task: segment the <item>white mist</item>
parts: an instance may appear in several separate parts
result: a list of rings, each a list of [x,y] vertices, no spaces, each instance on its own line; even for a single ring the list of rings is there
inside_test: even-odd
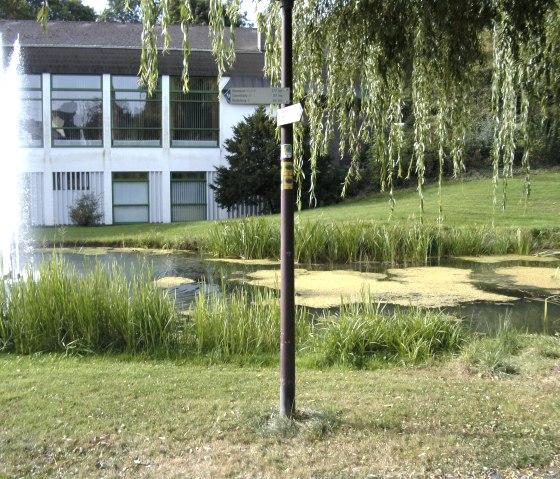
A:
[[[8,66],[4,67],[5,63],[1,49],[0,54],[0,158],[1,165],[0,180],[0,270],[3,276],[19,269],[19,244],[20,210],[19,202],[20,192],[18,187],[19,179],[23,158],[19,147],[20,129],[20,93],[18,76],[20,51],[19,41],[16,40],[12,54],[8,60]]]

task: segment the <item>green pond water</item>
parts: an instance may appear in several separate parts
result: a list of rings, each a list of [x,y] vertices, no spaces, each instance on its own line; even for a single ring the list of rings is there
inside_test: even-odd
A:
[[[375,263],[316,265],[296,265],[309,276],[317,272],[351,272],[351,281],[346,280],[345,291],[353,286],[359,296],[361,276],[381,276],[380,286],[398,286],[398,293],[392,292],[388,299],[384,300],[382,291],[374,297],[391,308],[395,302],[402,306],[419,304],[444,310],[462,318],[466,327],[472,330],[493,333],[503,321],[508,320],[517,330],[535,333],[560,334],[560,288],[555,288],[560,281],[560,260],[553,258],[548,259],[508,257],[493,262],[483,262],[476,258],[449,259],[424,268],[397,268]],[[261,262],[249,263],[220,261],[194,254],[96,249],[57,252],[70,264],[74,265],[79,270],[85,270],[97,261],[109,264],[116,262],[122,266],[127,274],[137,268],[152,268],[154,279],[173,278],[172,285],[167,288],[180,308],[186,308],[194,300],[196,293],[202,289],[221,289],[224,281],[228,285],[251,281],[253,275],[279,275],[279,265],[274,262]],[[310,278],[316,290],[298,292],[298,280],[296,275],[296,303],[299,296],[311,299],[322,296],[322,282],[325,289],[328,285],[321,279],[315,282]],[[460,292],[469,290],[471,294],[464,297],[460,294],[451,305],[446,298],[453,287]],[[52,251],[33,252],[32,260],[36,265],[43,257],[50,258]],[[499,301],[472,299],[472,290],[480,292],[480,296],[499,297]],[[444,277],[432,284],[429,279],[436,272],[452,273],[449,278]],[[534,273],[529,279],[516,279],[510,272]],[[454,284],[457,273],[468,278],[468,283]],[[545,278],[546,287],[539,287],[540,278]],[[414,275],[407,278],[407,271],[414,271]],[[312,309],[321,309],[311,304],[306,305]],[[545,300],[547,312],[546,321],[544,317]],[[339,293],[335,304],[340,304]],[[411,291],[410,297],[406,296],[407,291]],[[322,273],[318,278],[327,277]],[[329,304],[328,309],[336,306]],[[185,278],[184,284],[180,278]]]

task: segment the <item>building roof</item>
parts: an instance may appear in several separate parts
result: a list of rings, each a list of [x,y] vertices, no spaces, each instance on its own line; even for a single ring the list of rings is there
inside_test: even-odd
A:
[[[31,20],[0,20],[0,43],[4,51],[10,50],[18,37],[21,47],[24,70],[28,73],[90,73],[137,74],[140,64],[142,25],[105,22],[49,22],[46,35],[38,22]],[[235,41],[236,61],[226,74],[232,76],[262,77],[264,58],[257,30],[250,28],[237,28]],[[191,44],[191,54],[189,62],[189,74],[195,76],[213,76],[217,74],[217,67],[211,53],[211,43],[208,26],[189,26],[189,37]],[[160,74],[181,75],[182,66],[181,27],[173,24],[169,29],[171,36],[171,41],[168,55],[160,54],[164,43],[158,26],[158,45],[160,52],[158,60]],[[226,29],[225,35],[229,38],[229,29]]]

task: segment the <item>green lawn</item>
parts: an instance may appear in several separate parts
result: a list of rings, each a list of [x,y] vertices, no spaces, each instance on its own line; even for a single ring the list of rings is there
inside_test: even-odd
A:
[[[501,209],[502,193],[502,183],[500,186],[497,209],[493,213],[493,188],[491,179],[487,178],[474,180],[447,180],[442,189],[444,225],[451,226],[478,225],[491,225],[493,217],[496,226],[516,226],[526,228],[543,228],[560,226],[560,171],[543,171],[532,174],[532,191],[526,206],[523,194],[523,178],[517,177],[508,180],[506,210]],[[390,215],[389,198],[387,194],[376,194],[360,200],[351,200],[336,206],[303,212],[302,217],[306,219],[317,219],[336,222],[354,220],[364,220],[387,221]],[[396,206],[393,214],[392,221],[401,223],[420,219],[420,205],[418,193],[414,188],[396,193]],[[424,194],[424,220],[428,223],[436,222],[439,214],[439,202],[437,185],[427,185]]]
[[[192,243],[185,246],[193,246],[198,241],[205,236],[209,225],[214,222],[202,221],[197,222],[156,224],[135,224],[89,227],[68,226],[56,227],[41,227],[33,228],[31,232],[32,238],[38,245],[45,244],[49,246],[77,246],[85,245],[98,246],[106,245],[113,246],[143,246],[150,247],[150,242],[155,239],[173,242],[180,238],[184,238]]]
[[[297,396],[298,419],[291,423],[277,417],[279,382],[278,367],[228,364],[211,355],[187,361],[133,359],[114,356],[65,357],[53,354],[16,355],[0,352],[0,477],[74,478],[384,478],[555,478],[560,477],[560,338],[524,335],[514,353],[496,351],[491,339],[477,342],[454,357],[416,367],[385,366],[375,371],[356,371],[339,367],[312,369],[305,354],[298,353]],[[36,228],[35,239],[46,244],[185,245],[203,240],[210,222],[100,227]],[[495,212],[495,225],[545,229],[559,226],[560,171],[533,175],[533,193],[526,209],[513,198],[522,190],[518,179],[509,183],[509,209]],[[492,221],[492,188],[489,179],[465,182],[449,182],[444,189],[445,225],[489,225]],[[377,195],[328,208],[302,212],[303,220],[343,223],[364,220],[386,221],[389,215],[387,196]],[[418,220],[418,197],[414,190],[399,192],[393,221],[400,223]],[[437,188],[429,187],[426,193],[425,222],[434,222],[437,216]]]
[[[499,470],[503,477],[515,477],[513,470],[532,471],[532,477],[545,477],[553,460],[558,474],[560,448],[559,383],[559,359],[539,359],[539,368],[504,379],[489,378],[467,372],[460,361],[421,369],[386,369],[372,372],[343,370],[298,370],[297,405],[308,417],[291,425],[274,417],[279,385],[277,369],[217,365],[211,366],[161,361],[126,360],[113,357],[69,358],[47,355],[21,357],[0,354],[0,423],[0,477],[77,478],[108,477],[155,478],[238,478],[311,477],[362,478],[426,477],[482,478],[490,470]]]
[[[526,205],[523,196],[522,178],[509,179],[507,208],[503,212],[501,208],[501,186],[498,199],[500,203],[493,213],[493,187],[489,178],[468,181],[448,180],[443,187],[443,205],[444,225],[451,226],[490,225],[494,219],[495,226],[545,229],[560,226],[560,170],[535,172],[532,176],[532,193]],[[80,245],[143,246],[193,247],[197,243],[205,239],[208,229],[214,222],[201,221],[186,223],[103,226],[94,228],[72,227],[37,228],[33,229],[33,237],[38,244],[75,246]],[[303,211],[300,217],[306,221],[342,222],[355,221],[365,221],[388,222],[390,215],[389,198],[387,194],[375,194],[366,198],[350,200],[334,206]],[[397,192],[395,209],[391,221],[399,224],[419,221],[420,214],[418,193],[413,189]],[[437,222],[439,207],[437,185],[428,185],[426,189],[424,219],[427,224]],[[278,221],[278,216],[270,216],[270,221]]]

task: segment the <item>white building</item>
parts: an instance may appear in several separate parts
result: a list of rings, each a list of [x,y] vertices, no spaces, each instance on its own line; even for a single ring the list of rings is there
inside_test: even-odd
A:
[[[159,56],[160,81],[157,93],[151,97],[138,85],[137,76],[140,64],[141,25],[132,24],[69,22],[51,22],[45,35],[37,22],[0,20],[1,45],[7,58],[17,37],[21,43],[23,69],[21,142],[24,152],[24,181],[30,198],[29,219],[34,225],[55,225],[70,224],[69,209],[82,194],[90,192],[98,196],[103,206],[103,223],[162,222],[226,218],[228,212],[217,207],[211,188],[216,166],[226,164],[224,142],[231,134],[232,127],[254,111],[254,106],[228,104],[223,94],[228,85],[243,86],[264,86],[267,82],[262,78],[263,52],[256,29],[238,29],[236,36],[236,63],[217,86],[217,69],[212,56],[207,26],[190,27],[191,54],[189,63],[190,89],[188,94],[183,93],[180,77],[182,68],[181,32],[179,25],[171,28],[172,42],[169,54]]]

